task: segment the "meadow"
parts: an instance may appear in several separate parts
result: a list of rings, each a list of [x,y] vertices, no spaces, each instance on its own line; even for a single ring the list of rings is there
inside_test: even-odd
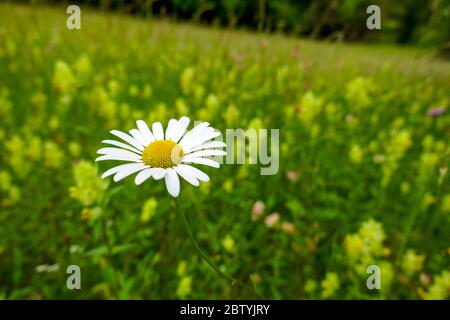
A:
[[[450,62],[437,59],[431,50],[390,46],[317,42],[283,35],[215,28],[106,13],[82,8],[81,30],[67,30],[65,8],[0,4],[0,241],[0,299],[253,299],[255,295],[217,276],[193,249],[162,181],[149,181],[137,187],[131,177],[115,184],[110,178],[102,180],[100,175],[112,165],[93,161],[103,139],[111,139],[110,129],[131,130],[138,119],[163,122],[186,115],[195,120],[207,121],[224,133],[226,128],[280,129],[280,167],[277,175],[260,176],[260,165],[224,165],[219,169],[204,169],[212,179],[198,188],[182,183],[180,201],[201,247],[222,270],[251,286],[264,297],[272,299],[449,299],[450,290],[450,180],[448,171],[450,156]],[[66,286],[68,265],[81,267],[81,290],[69,290]],[[368,265],[381,267],[381,290],[369,290],[366,285]]]

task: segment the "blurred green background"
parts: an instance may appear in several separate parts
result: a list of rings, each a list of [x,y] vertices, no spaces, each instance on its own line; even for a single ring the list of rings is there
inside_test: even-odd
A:
[[[370,32],[365,27],[365,1],[141,1],[134,4],[106,1],[81,3],[81,30],[66,29],[66,5],[47,6],[36,0],[26,4],[0,4],[0,272],[0,297],[6,299],[65,299],[256,298],[252,294],[219,278],[199,257],[189,241],[162,181],[149,181],[137,188],[132,177],[116,184],[99,176],[113,164],[93,162],[102,140],[111,138],[110,129],[131,130],[137,119],[167,123],[170,118],[186,116],[208,122],[223,132],[227,128],[280,128],[280,172],[275,176],[260,176],[260,165],[224,165],[219,169],[206,170],[212,180],[197,189],[183,182],[180,200],[202,248],[225,271],[273,299],[448,299],[450,287],[450,187],[448,171],[450,151],[450,63],[441,57],[448,45],[448,1],[423,1],[381,2],[383,30]],[[81,290],[66,289],[66,268],[73,264],[81,266]],[[373,264],[381,266],[381,290],[368,290],[366,268]]]
[[[220,26],[233,27],[239,27],[268,32],[279,32],[317,39],[323,39],[355,41],[369,41],[419,45],[427,47],[435,47],[445,56],[450,57],[450,0],[406,0],[400,1],[374,0],[249,0],[245,1],[235,0],[97,0],[72,1],[22,0],[22,2],[38,5],[43,3],[70,4],[76,4],[145,17],[167,17],[173,20],[187,20],[198,23]],[[365,10],[371,5],[380,6],[382,19],[382,32],[374,32],[364,27],[368,16]]]

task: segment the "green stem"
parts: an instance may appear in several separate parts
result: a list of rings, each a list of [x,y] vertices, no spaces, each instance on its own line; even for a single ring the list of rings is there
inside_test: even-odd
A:
[[[115,283],[113,284],[115,285],[116,297],[118,297],[118,295],[120,288],[120,282],[118,276],[115,269],[113,265],[113,248],[108,236],[107,232],[106,217],[102,215],[101,219],[102,239],[107,248],[108,261],[112,270],[113,275]]]
[[[229,281],[231,281],[232,286],[236,283],[248,291],[254,294],[260,298],[262,298],[260,294],[255,291],[254,289],[243,283],[237,279],[221,271],[215,264],[202,250],[195,239],[194,235],[185,215],[181,207],[176,198],[174,198],[175,207],[183,222],[188,235],[192,243],[197,251],[203,259],[216,273],[224,278]]]
[[[414,226],[419,210],[417,209],[420,205],[421,204],[417,204],[417,205],[411,212],[408,218],[408,220],[405,228],[404,235],[399,248],[396,261],[396,265],[399,266],[401,262],[402,256],[407,244]]]

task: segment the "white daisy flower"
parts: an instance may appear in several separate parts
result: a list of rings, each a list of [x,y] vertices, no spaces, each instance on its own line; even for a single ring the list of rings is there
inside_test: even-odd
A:
[[[116,130],[109,131],[123,141],[105,140],[101,142],[114,146],[99,149],[97,153],[101,155],[95,161],[110,160],[126,161],[130,163],[115,166],[103,173],[102,178],[114,175],[113,180],[117,182],[132,174],[137,173],[135,180],[136,185],[140,185],[152,176],[156,181],[164,178],[168,192],[174,197],[178,197],[180,190],[180,183],[178,175],[194,186],[199,186],[200,181],[207,182],[210,178],[203,172],[189,164],[199,164],[219,168],[219,163],[206,157],[215,156],[223,156],[227,153],[220,149],[227,145],[222,141],[210,141],[222,134],[213,128],[206,122],[200,123],[187,133],[186,130],[191,120],[187,117],[183,117],[178,120],[171,118],[164,133],[162,124],[158,122],[153,123],[150,129],[142,119],[137,121],[137,129],[130,130],[129,134]]]

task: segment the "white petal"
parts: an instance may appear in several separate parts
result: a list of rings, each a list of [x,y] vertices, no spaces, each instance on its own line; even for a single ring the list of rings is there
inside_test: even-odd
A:
[[[165,181],[168,192],[174,197],[178,197],[180,190],[180,182],[177,173],[171,168],[166,169]]]
[[[133,158],[137,160],[141,159],[143,157],[142,156],[130,151],[124,150],[125,149],[107,147],[106,148],[102,148],[97,151],[98,154],[110,155],[121,156],[125,156]]]
[[[157,168],[151,168],[140,171],[136,176],[135,179],[135,183],[136,185],[140,185],[141,184],[155,173],[156,169]]]
[[[116,130],[111,130],[113,131],[109,131],[114,135],[115,135],[120,138],[127,142],[131,145],[138,149],[138,150],[142,151],[144,148],[142,145],[131,136],[123,132]]]
[[[153,175],[153,177],[155,180],[159,180],[163,178],[164,178],[164,177],[166,173],[166,169],[160,168],[154,168],[156,169]]]
[[[194,135],[197,132],[201,130],[203,130],[209,126],[209,123],[207,122],[203,122],[196,126],[185,135],[184,136],[180,141],[179,144],[181,145],[186,141],[190,139],[190,136]]]
[[[149,168],[149,166],[142,163],[138,163],[134,164],[130,164],[128,167],[124,168],[122,168],[118,173],[117,172],[113,178],[114,181],[117,182],[132,174],[142,170],[146,168]]]
[[[178,120],[178,124],[176,133],[172,136],[172,140],[176,142],[178,142],[185,133],[190,121],[191,120],[187,117],[184,116]]]
[[[141,160],[137,160],[133,158],[123,156],[107,155],[103,155],[95,159],[96,163],[98,161],[110,160],[125,161],[139,163],[143,162]]]
[[[182,168],[178,166],[173,168],[175,169],[174,170],[183,178],[188,182],[193,185],[195,186],[199,186],[199,181],[193,176],[187,172]]]
[[[173,119],[170,119],[168,123],[168,125],[166,129],[165,139],[172,139],[173,134],[176,132],[177,128],[177,124],[178,124],[177,120]]]
[[[210,149],[208,150],[203,150],[191,153],[185,156],[184,159],[193,158],[195,158],[207,156],[225,156],[226,154],[226,152],[222,150]]]
[[[141,134],[145,141],[146,145],[147,145],[152,142],[156,140],[155,139],[147,124],[142,120],[137,120],[136,123]]]
[[[192,166],[183,164],[177,165],[180,167],[185,171],[187,172],[199,180],[202,181],[206,182],[209,181],[209,177],[205,173],[198,169]]]
[[[193,163],[200,164],[213,167],[215,168],[219,168],[220,166],[221,165],[217,162],[213,160],[206,158],[190,158],[186,159],[182,159],[182,162],[185,163]]]
[[[219,131],[213,131],[206,133],[202,133],[202,135],[197,136],[194,138],[188,141],[183,147],[187,149],[194,147],[217,137],[221,135],[221,132]]]
[[[221,148],[226,147],[226,144],[224,142],[220,141],[209,141],[204,143],[186,150],[186,153],[191,153],[189,152],[197,151],[202,149],[213,148]]]
[[[127,167],[136,165],[136,163],[126,163],[128,164],[124,164],[116,166],[110,169],[103,173],[102,178],[103,179],[118,172],[122,169],[127,168]]]
[[[131,146],[121,142],[113,140],[103,140],[102,143],[108,144],[120,147],[137,153],[137,154],[141,154],[142,152],[135,148]]]
[[[205,127],[207,128],[201,128],[194,132],[192,132],[192,130],[189,132],[181,139],[180,144],[181,145],[186,148],[190,148],[189,144],[191,144],[191,142],[207,134],[214,132],[214,128],[210,127]]]
[[[188,149],[192,147],[196,146],[202,143],[202,142],[198,141],[203,137],[208,136],[215,132],[215,129],[211,127],[207,127],[192,134],[187,138],[183,141],[183,146]]]
[[[144,139],[142,135],[138,129],[134,129],[130,130],[130,133],[136,141],[137,141],[142,145],[145,147],[147,146],[146,140]]]
[[[152,126],[152,131],[154,136],[156,140],[164,140],[164,133],[162,125],[160,122],[154,122]]]

